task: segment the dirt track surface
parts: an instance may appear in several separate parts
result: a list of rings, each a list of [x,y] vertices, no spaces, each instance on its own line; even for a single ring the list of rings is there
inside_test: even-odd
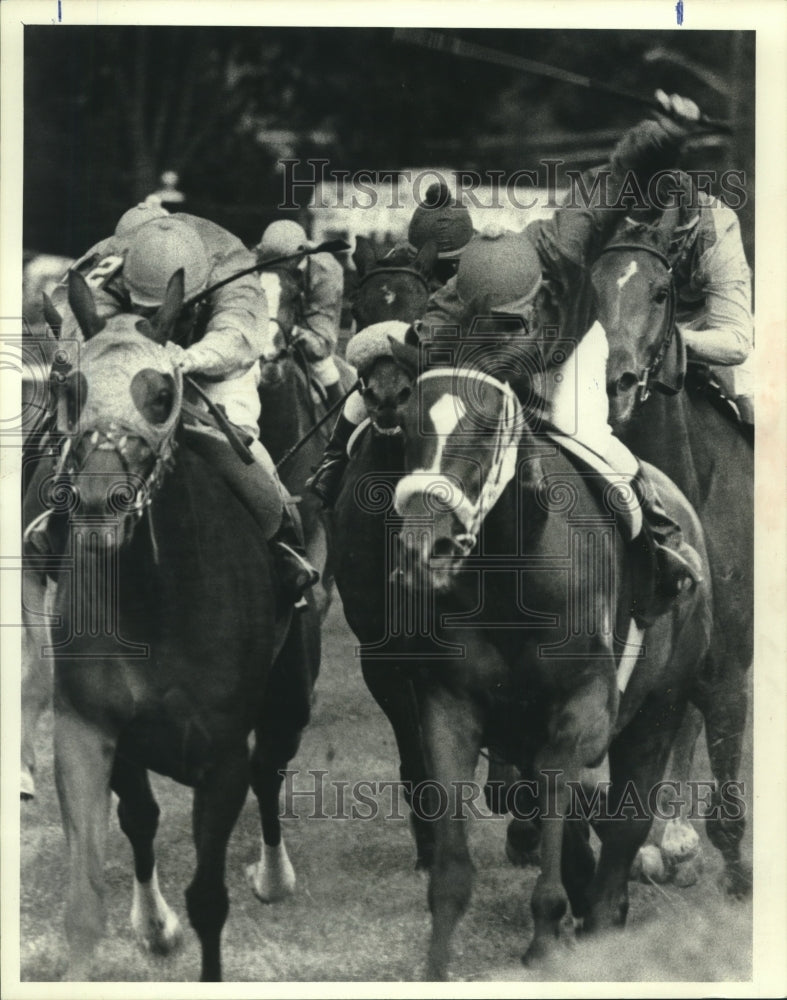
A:
[[[310,799],[294,800],[299,819],[285,819],[284,834],[298,878],[295,896],[274,906],[259,903],[245,880],[245,868],[260,854],[257,803],[250,794],[228,849],[228,879],[231,907],[223,938],[224,974],[226,981],[413,981],[421,978],[430,925],[424,876],[414,871],[414,850],[403,804],[391,819],[391,792],[377,797],[378,815],[371,819],[309,819]],[[721,859],[702,834],[706,870],[691,889],[633,883],[627,930],[563,950],[550,966],[537,972],[524,969],[519,960],[533,932],[528,902],[537,871],[513,869],[504,857],[505,819],[488,817],[471,821],[470,840],[476,874],[473,900],[455,935],[451,975],[454,980],[591,981],[737,981],[751,978],[752,904],[729,902],[720,887]],[[153,786],[162,809],[157,858],[162,891],[182,920],[185,942],[176,954],[162,958],[139,952],[128,924],[133,872],[130,849],[112,815],[106,872],[108,927],[93,970],[95,981],[195,981],[199,974],[199,946],[187,920],[183,894],[193,872],[189,790],[155,776]],[[293,767],[303,772],[293,780],[294,788],[313,788],[309,768],[329,771],[325,782],[398,779],[398,763],[391,729],[363,684],[354,644],[336,601],[325,624],[323,661],[312,721]],[[63,914],[66,881],[65,850],[52,774],[51,713],[44,718],[38,741],[38,799],[22,807],[21,979],[27,981],[58,981],[66,968]],[[742,775],[751,804],[751,728],[748,724]],[[695,778],[710,777],[704,749],[695,764]],[[744,858],[751,863],[751,820],[744,842]],[[328,784],[323,812],[337,812]]]

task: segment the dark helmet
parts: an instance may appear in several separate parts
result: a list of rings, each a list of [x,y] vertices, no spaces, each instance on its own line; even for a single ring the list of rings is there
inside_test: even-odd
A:
[[[532,302],[541,284],[542,279],[541,262],[533,243],[523,233],[507,233],[494,239],[477,236],[468,245],[462,256],[457,275],[456,291],[461,301],[468,306],[475,302],[485,302],[493,311],[518,314],[524,306]]]
[[[449,259],[459,257],[473,236],[473,224],[468,209],[451,198],[447,188],[442,182],[430,185],[423,203],[417,207],[412,217],[408,231],[408,240],[412,246],[419,250],[430,240],[434,241],[438,247],[438,259]]]

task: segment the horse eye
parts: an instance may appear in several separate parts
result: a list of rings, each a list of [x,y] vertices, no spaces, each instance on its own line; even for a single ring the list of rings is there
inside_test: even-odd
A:
[[[397,404],[403,404],[408,401],[411,396],[412,392],[411,388],[409,386],[405,386],[399,391],[397,398]]]
[[[373,388],[366,388],[363,393],[365,401],[373,405],[379,404],[379,399]]]
[[[659,289],[654,293],[653,297],[653,301],[658,304],[661,304],[665,302],[668,296],[668,288],[664,287]]]

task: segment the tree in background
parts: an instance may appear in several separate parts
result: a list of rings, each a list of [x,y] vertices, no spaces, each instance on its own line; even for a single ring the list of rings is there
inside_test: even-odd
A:
[[[392,170],[423,166],[510,170],[532,166],[539,155],[564,153],[570,165],[586,166],[588,155],[603,159],[621,130],[639,118],[637,108],[564,84],[394,43],[392,29],[141,27],[62,26],[25,28],[25,244],[29,248],[73,255],[108,232],[125,209],[156,189],[162,169],[178,171],[187,209],[217,220],[251,243],[275,214],[282,191],[276,163],[284,155],[326,157],[334,170]],[[709,114],[735,118],[740,129],[734,143],[700,150],[698,165],[709,168],[735,167],[746,171],[749,192],[753,194],[754,33],[487,30],[454,32],[466,38],[590,75],[649,95],[657,85],[694,97]],[[741,211],[747,251],[752,252],[753,205]],[[648,59],[648,54],[661,49],[672,58]],[[708,83],[726,79],[725,93]]]

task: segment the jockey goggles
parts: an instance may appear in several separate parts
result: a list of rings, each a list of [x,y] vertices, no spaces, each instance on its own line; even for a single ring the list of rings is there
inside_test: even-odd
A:
[[[80,408],[74,424],[68,426],[63,407],[58,407],[58,431],[78,438],[95,431],[111,440],[119,434],[140,438],[157,455],[162,455],[169,447],[180,417],[183,398],[183,377],[181,371],[174,366],[164,346],[141,335],[133,336],[126,331],[101,331],[80,347],[79,371],[85,378],[79,380]],[[169,416],[161,423],[151,423],[143,414],[133,397],[131,389],[133,378],[143,370],[155,371],[172,379],[173,399]]]

